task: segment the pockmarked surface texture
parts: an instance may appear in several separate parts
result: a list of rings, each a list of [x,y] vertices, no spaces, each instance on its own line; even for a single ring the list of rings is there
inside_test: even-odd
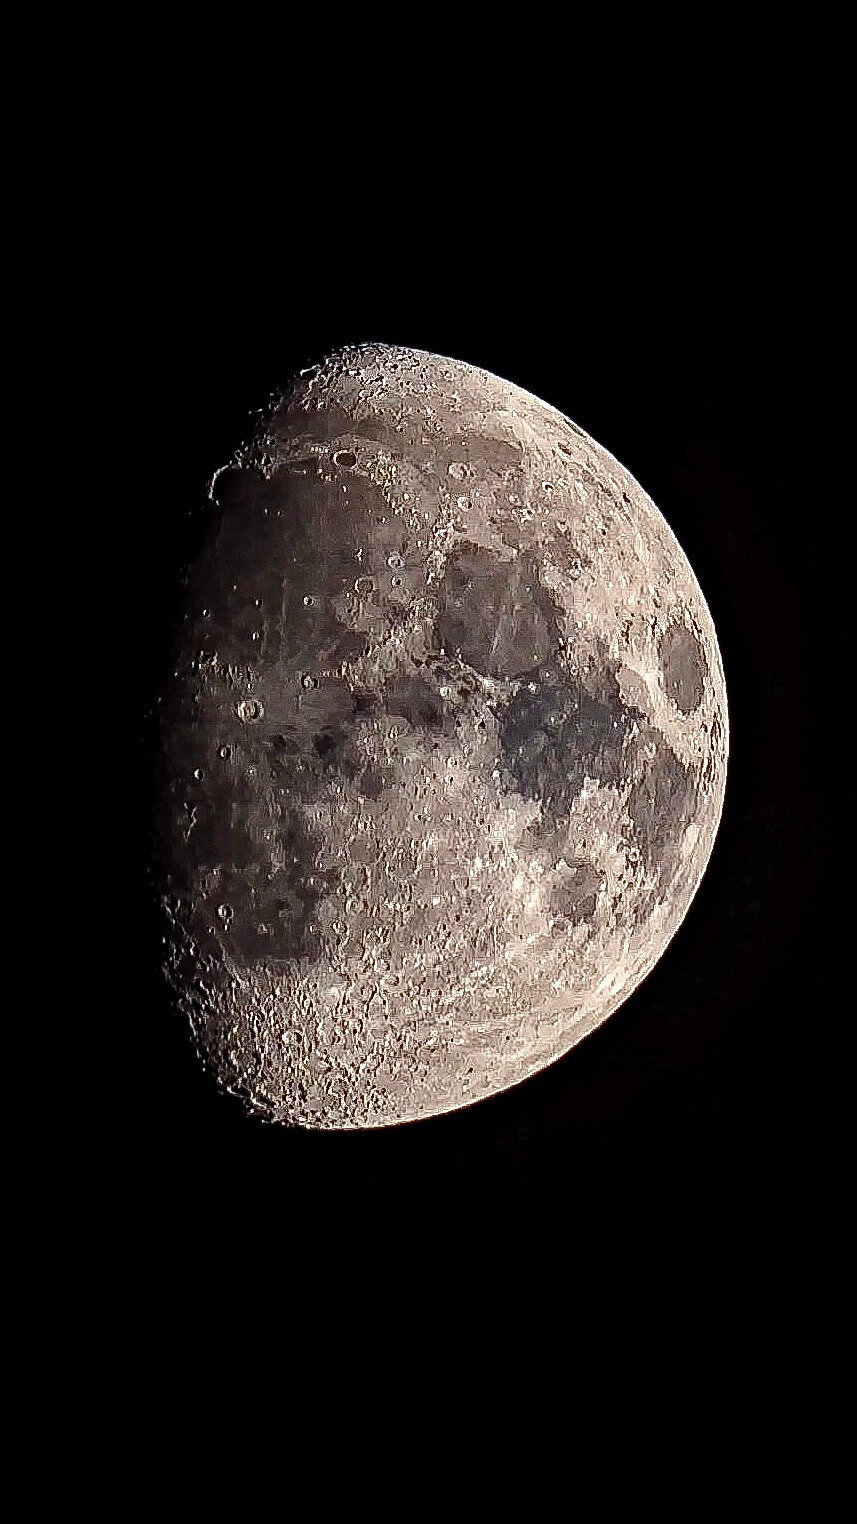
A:
[[[724,800],[728,734],[724,679],[713,625],[693,572],[663,517],[622,465],[577,427],[537,398],[473,366],[421,352],[377,345],[342,351],[302,377],[262,415],[251,443],[212,479],[206,542],[189,573],[174,678],[163,696],[156,857],[166,923],[166,970],[201,1055],[221,1083],[267,1119],[325,1129],[375,1126],[432,1116],[507,1088],[556,1059],[615,1011],[652,968],[685,915],[710,855]]]

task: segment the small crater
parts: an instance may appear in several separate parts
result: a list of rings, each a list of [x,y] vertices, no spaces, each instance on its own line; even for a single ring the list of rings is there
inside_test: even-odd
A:
[[[245,724],[257,722],[264,717],[264,705],[258,700],[242,699],[235,707],[235,712],[239,720]]]
[[[351,450],[339,450],[334,453],[332,458],[334,464],[338,467],[345,469],[351,469],[356,463],[356,456]]]

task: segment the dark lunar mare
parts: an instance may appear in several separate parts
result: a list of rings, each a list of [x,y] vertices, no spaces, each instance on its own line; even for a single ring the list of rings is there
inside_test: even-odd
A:
[[[543,674],[534,692],[525,683],[508,704],[499,709],[501,754],[514,788],[526,798],[540,803],[548,823],[566,817],[587,776],[601,783],[621,788],[631,781],[628,806],[634,839],[646,865],[664,884],[675,870],[682,838],[697,809],[698,790],[691,772],[638,709],[623,702],[615,672],[606,664],[571,681],[565,676]],[[596,886],[590,886],[581,897],[586,900]]]
[[[566,816],[587,775],[603,783],[619,785],[623,777],[623,754],[631,724],[644,718],[636,709],[624,705],[614,673],[604,666],[573,680],[558,674],[541,678],[535,692],[526,685],[499,712],[501,753],[516,790],[526,798],[540,803],[554,817]]]
[[[313,958],[320,951],[313,920],[320,900],[335,887],[339,876],[316,866],[323,839],[310,829],[298,803],[302,792],[312,796],[312,780],[294,771],[298,758],[281,750],[283,738],[242,745],[240,769],[235,760],[235,748],[207,748],[199,782],[185,767],[165,779],[158,796],[155,838],[155,866],[161,892],[170,897],[171,913],[203,952],[221,945],[248,962]],[[267,784],[254,787],[244,774],[248,756],[257,777],[268,776]]]
[[[704,692],[706,668],[703,655],[696,637],[683,623],[672,623],[664,632],[659,643],[659,658],[663,675],[664,688],[668,696],[684,714],[693,713],[700,705]]]
[[[596,908],[597,896],[603,882],[603,874],[591,863],[584,859],[575,859],[552,892],[550,900],[550,907],[554,920],[553,931],[561,930],[565,921],[576,922],[593,919]]]
[[[530,671],[553,655],[557,637],[557,610],[542,585],[531,557],[523,555],[512,561],[504,561],[478,545],[465,542],[457,545],[449,558],[439,592],[439,610],[436,631],[441,647],[451,655],[459,655],[468,665],[495,678],[509,679]]]
[[[628,808],[633,826],[635,840],[650,871],[657,872],[661,885],[665,884],[674,873],[684,832],[697,812],[698,790],[693,775],[659,734],[647,725],[641,732],[636,744],[633,772],[634,781],[629,795]]]

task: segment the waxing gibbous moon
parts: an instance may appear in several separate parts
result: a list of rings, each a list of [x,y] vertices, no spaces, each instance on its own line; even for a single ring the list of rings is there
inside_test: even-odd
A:
[[[264,1119],[322,1129],[376,1127],[445,1113],[509,1087],[554,1061],[611,1015],[655,965],[686,913],[710,856],[724,797],[728,734],[726,693],[714,627],[694,574],[664,518],[628,472],[588,435],[538,398],[472,365],[410,349],[373,345],[344,350],[302,376],[262,415],[251,441],[212,479],[205,544],[187,574],[174,674],[162,697],[155,863],[166,921],[164,967],[201,1057],[220,1083]]]

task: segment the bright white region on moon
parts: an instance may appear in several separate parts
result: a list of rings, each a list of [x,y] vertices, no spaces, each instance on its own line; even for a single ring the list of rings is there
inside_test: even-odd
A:
[[[710,857],[725,792],[728,727],[724,677],[712,621],[687,559],[654,503],[611,455],[549,405],[483,370],[423,352],[373,345],[341,351],[301,378],[267,410],[250,443],[212,479],[206,542],[187,576],[175,674],[163,698],[156,861],[168,929],[166,971],[205,1064],[252,1110],[270,1120],[319,1128],[372,1127],[436,1115],[505,1089],[555,1060],[607,1018],[651,970],[684,917]]]

